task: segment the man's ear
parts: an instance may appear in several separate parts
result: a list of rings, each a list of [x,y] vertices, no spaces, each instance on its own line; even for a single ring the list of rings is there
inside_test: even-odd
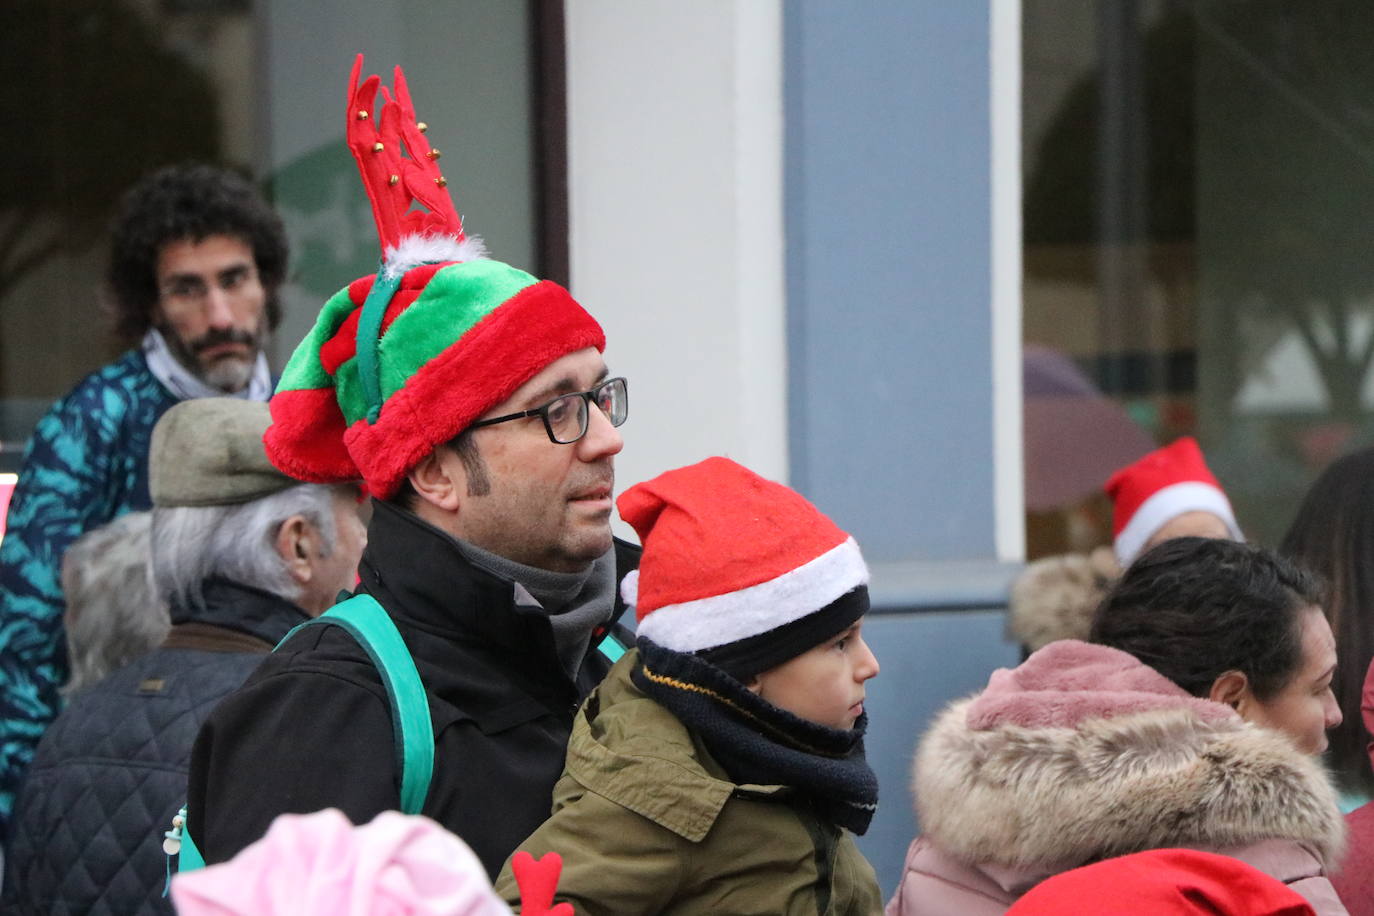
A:
[[[467,481],[462,476],[461,462],[443,446],[439,446],[417,463],[408,473],[408,479],[418,496],[424,501],[448,512],[455,512],[460,508],[461,496],[465,491]]]
[[[291,578],[300,585],[306,585],[313,577],[316,558],[320,552],[319,531],[304,516],[297,514],[288,518],[279,526],[275,542],[275,548]]]
[[[1224,673],[1215,680],[1208,694],[1208,699],[1231,707],[1239,712],[1243,704],[1249,700],[1251,693],[1247,677],[1242,671],[1232,670]]]

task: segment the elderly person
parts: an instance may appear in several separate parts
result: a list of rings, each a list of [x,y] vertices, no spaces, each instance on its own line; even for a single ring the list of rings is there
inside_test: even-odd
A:
[[[68,698],[95,684],[114,671],[161,645],[170,627],[166,606],[153,595],[149,563],[151,512],[130,512],[79,537],[68,550],[62,560],[62,588],[67,601],[62,623],[68,635],[70,678],[61,690]]]
[[[167,911],[171,906],[161,897],[166,871],[160,835],[184,801],[190,752],[197,729],[220,699],[237,687],[292,627],[327,610],[340,590],[352,586],[366,535],[356,486],[302,484],[278,472],[266,459],[261,438],[269,423],[269,410],[261,402],[215,398],[185,401],[168,411],[153,432],[150,460],[152,502],[151,560],[155,590],[170,609],[171,631],[162,646],[78,694],[44,736],[18,802],[7,856],[3,908],[6,913]]]

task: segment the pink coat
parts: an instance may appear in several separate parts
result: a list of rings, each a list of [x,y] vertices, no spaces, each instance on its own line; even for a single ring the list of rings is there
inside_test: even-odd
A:
[[[1105,858],[1154,848],[1185,847],[1234,856],[1283,881],[1310,901],[1318,915],[1346,913],[1326,874],[1342,850],[1344,828],[1330,782],[1318,761],[1297,751],[1284,735],[1243,722],[1229,707],[1194,698],[1124,652],[1074,641],[1061,641],[1042,648],[1016,669],[997,671],[982,695],[953,703],[939,716],[918,747],[913,786],[918,818],[925,832],[910,845],[899,890],[887,906],[887,916],[991,916],[1003,913],[1023,892],[1051,875]]]

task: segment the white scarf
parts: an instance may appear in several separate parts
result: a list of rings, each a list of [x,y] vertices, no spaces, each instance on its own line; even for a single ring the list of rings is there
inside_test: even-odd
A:
[[[229,393],[209,385],[180,363],[171,352],[164,338],[156,328],[149,328],[142,341],[141,348],[151,372],[166,389],[179,399],[227,396],[266,402],[272,395],[272,384],[270,372],[265,355],[259,352],[256,358],[253,372],[248,385],[241,391]]]

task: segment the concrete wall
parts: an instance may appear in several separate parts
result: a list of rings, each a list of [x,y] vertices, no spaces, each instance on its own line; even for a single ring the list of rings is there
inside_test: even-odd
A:
[[[569,0],[566,7],[568,92],[571,281],[574,293],[607,328],[607,363],[630,379],[631,409],[617,475],[622,486],[713,454],[726,454],[777,480],[788,478],[781,193],[781,8],[773,1],[698,0],[690,4],[656,0],[631,3]]]

